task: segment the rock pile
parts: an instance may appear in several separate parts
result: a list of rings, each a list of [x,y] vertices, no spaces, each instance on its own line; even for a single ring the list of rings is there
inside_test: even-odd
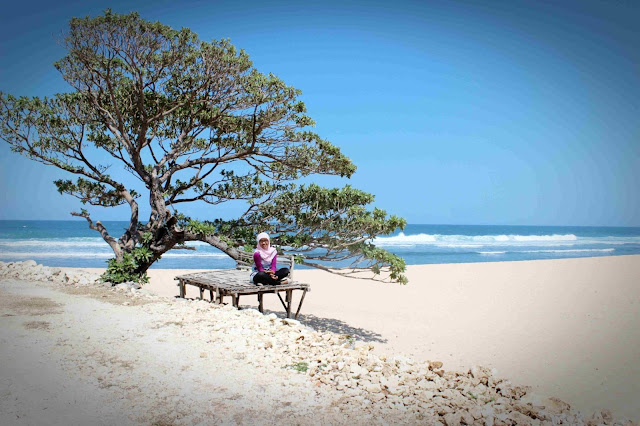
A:
[[[0,262],[0,279],[12,278],[29,281],[48,282],[78,286],[84,286],[95,285],[100,275],[80,270],[64,270],[60,268],[52,267],[48,267],[38,264],[33,260],[28,260],[23,262]]]
[[[181,302],[177,300],[170,309],[173,318],[181,318],[182,328],[199,327],[202,334],[196,337],[224,347],[236,359],[261,368],[284,367],[301,372],[321,393],[325,388],[338,395],[335,404],[345,418],[361,418],[365,417],[393,422],[457,425],[462,424],[505,425],[569,424],[634,424],[630,421],[614,420],[609,410],[594,414],[587,418],[564,402],[554,398],[543,399],[528,393],[528,388],[511,384],[508,380],[497,378],[495,372],[483,367],[474,367],[466,372],[444,371],[442,361],[416,362],[410,358],[398,356],[391,358],[374,354],[370,343],[353,341],[349,336],[325,332],[321,333],[307,327],[295,320],[278,317],[274,314],[263,315],[253,309],[238,311],[227,306],[214,305],[200,301]]]
[[[106,291],[122,292],[133,298],[155,299],[158,303],[145,304],[139,308],[154,315],[159,323],[176,324],[192,338],[203,343],[201,356],[207,357],[207,348],[223,348],[230,363],[251,365],[255,372],[281,370],[283,385],[298,386],[307,393],[310,389],[320,395],[332,395],[329,399],[342,418],[361,423],[368,417],[375,423],[408,423],[457,425],[462,424],[503,425],[573,424],[596,425],[601,424],[633,425],[632,421],[617,419],[607,410],[587,416],[573,409],[566,403],[554,398],[542,398],[529,394],[529,388],[513,385],[507,380],[496,377],[496,372],[479,366],[465,372],[445,371],[440,361],[417,362],[407,357],[388,357],[375,355],[371,343],[355,341],[349,336],[316,331],[293,319],[281,318],[274,314],[263,315],[253,309],[236,310],[227,305],[218,305],[203,301],[161,298],[127,284]],[[0,279],[16,278],[34,281],[47,281],[67,285],[91,285],[98,277],[90,274],[65,272],[28,262],[0,264]]]

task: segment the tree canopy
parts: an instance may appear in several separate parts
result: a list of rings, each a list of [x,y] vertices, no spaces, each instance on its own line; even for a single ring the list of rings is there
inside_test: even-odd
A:
[[[404,260],[373,245],[372,238],[405,227],[406,221],[369,206],[375,197],[350,186],[331,188],[299,183],[302,177],[317,174],[350,177],[357,169],[340,149],[310,130],[314,123],[299,97],[301,92],[273,75],[257,72],[245,51],[238,50],[227,40],[203,42],[189,29],[176,30],[162,24],[141,19],[137,13],[122,15],[107,11],[99,17],[73,18],[63,43],[68,53],[54,65],[74,91],[49,97],[19,97],[0,92],[0,138],[10,144],[13,150],[31,159],[66,171],[74,178],[55,181],[58,191],[78,198],[84,204],[107,207],[129,205],[129,226],[118,238],[84,209],[71,214],[86,218],[90,227],[99,232],[115,253],[105,277],[114,282],[134,278],[144,279],[147,268],[169,250],[184,248],[189,241],[205,241],[237,260],[241,249],[254,245],[257,232],[267,230],[280,250],[296,255],[297,262],[346,274],[346,269],[333,269],[327,261],[351,261],[351,267],[369,267],[377,274],[386,267],[391,280],[406,283]],[[234,220],[199,221],[180,214],[180,204],[199,202],[215,206],[240,199],[247,208]],[[123,168],[136,178],[129,184],[108,174],[111,167]],[[148,202],[152,213],[144,222],[139,218],[139,201]]]

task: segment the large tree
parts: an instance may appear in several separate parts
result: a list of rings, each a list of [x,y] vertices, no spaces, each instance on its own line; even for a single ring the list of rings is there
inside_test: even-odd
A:
[[[175,30],[162,24],[141,19],[137,13],[122,15],[107,10],[101,17],[73,18],[63,42],[68,54],[54,65],[74,91],[47,98],[29,98],[0,93],[0,138],[10,144],[13,151],[76,176],[71,180],[56,180],[57,191],[77,197],[84,204],[107,207],[127,204],[130,209],[129,226],[118,239],[99,221],[94,222],[86,209],[71,214],[86,218],[91,229],[97,230],[115,252],[107,276],[111,281],[145,277],[147,268],[169,250],[183,248],[188,241],[204,241],[238,260],[240,250],[253,243],[257,231],[268,230],[275,244],[296,255],[300,263],[336,271],[326,261],[351,260],[351,266],[370,267],[376,274],[386,267],[392,280],[404,282],[404,260],[372,245],[371,238],[404,227],[405,221],[376,208],[369,209],[373,196],[348,186],[336,189],[300,184],[300,179],[311,174],[351,176],[356,168],[338,148],[308,129],[314,124],[299,97],[301,92],[271,74],[265,75],[255,70],[245,51],[237,51],[228,40],[204,42],[188,29]],[[246,207],[235,220],[196,221],[178,213],[183,203],[204,202],[214,206],[240,199]],[[109,174],[110,167],[124,168],[136,178],[128,183]],[[151,212],[146,221],[140,221],[138,199],[150,204]]]

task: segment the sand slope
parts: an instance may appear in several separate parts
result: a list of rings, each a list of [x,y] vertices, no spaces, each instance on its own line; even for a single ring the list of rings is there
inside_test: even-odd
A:
[[[585,413],[605,408],[640,422],[640,256],[609,257],[513,262],[409,266],[407,273],[410,282],[408,286],[347,278],[316,270],[297,270],[296,279],[312,284],[312,291],[307,295],[299,320],[320,330],[324,329],[347,334],[376,343],[376,352],[403,353],[422,360],[442,360],[446,369],[463,370],[477,364],[496,368],[499,376],[510,378],[513,382],[532,386],[538,394],[559,397]],[[151,282],[146,288],[167,295],[177,295],[174,276],[187,271],[165,270],[150,270]],[[275,312],[284,311],[276,297],[265,297],[265,307]],[[245,297],[240,304],[255,306],[254,297]],[[197,292],[192,288],[187,297],[197,297]]]

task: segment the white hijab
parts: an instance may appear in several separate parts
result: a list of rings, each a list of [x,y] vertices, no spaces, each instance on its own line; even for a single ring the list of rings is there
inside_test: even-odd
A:
[[[277,253],[276,248],[270,245],[270,238],[268,234],[264,232],[257,234],[257,247],[255,251],[256,252],[260,253],[260,256],[263,262],[270,262],[274,257]],[[265,251],[260,245],[260,239],[267,239],[269,242],[269,246]]]

